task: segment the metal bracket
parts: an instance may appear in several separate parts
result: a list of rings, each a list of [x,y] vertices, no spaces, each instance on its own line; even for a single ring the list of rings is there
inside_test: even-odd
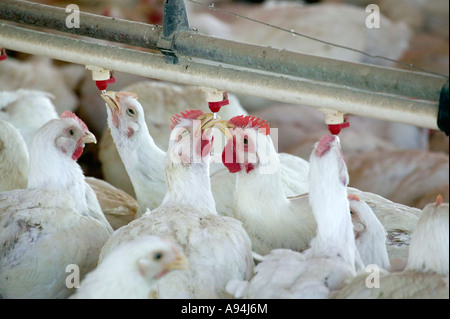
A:
[[[439,102],[439,107],[438,111],[437,124],[440,130],[444,132],[448,136],[449,136],[450,124],[449,125],[450,119],[449,121],[450,116],[449,107],[449,81],[447,81],[443,86],[441,90]]]
[[[178,64],[178,58],[174,50],[174,37],[177,31],[190,31],[186,8],[184,0],[164,0],[163,26],[163,35],[158,41],[156,46],[165,56],[167,63],[174,64]]]

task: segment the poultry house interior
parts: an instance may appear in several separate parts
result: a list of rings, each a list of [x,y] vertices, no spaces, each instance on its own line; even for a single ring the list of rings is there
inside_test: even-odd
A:
[[[0,48],[0,299],[189,299],[192,303],[177,304],[176,313],[201,313],[192,299],[258,299],[260,307],[228,308],[229,313],[268,313],[261,299],[449,299],[449,138],[448,134],[449,2],[445,0],[121,0],[34,0],[25,2],[67,9],[67,23],[77,23],[77,12],[168,28],[168,2],[185,6],[190,30],[209,37],[275,49],[336,61],[385,70],[400,70],[434,78],[442,83],[433,105],[440,104],[434,128],[407,123],[393,104],[383,107],[394,110],[390,120],[379,119],[378,109],[366,116],[312,107],[299,99],[297,105],[281,95],[269,99],[254,93],[213,90],[187,82],[181,73],[177,82],[65,61],[9,48]],[[156,51],[92,37],[88,41],[147,53]],[[18,18],[5,16],[8,1],[0,5],[0,42],[2,26],[19,26]],[[55,36],[62,33],[29,22],[29,28]],[[421,103],[424,99],[408,96],[398,103]],[[178,56],[165,55],[167,64],[177,64]],[[370,82],[370,73],[357,79],[363,85]],[[214,75],[220,78],[224,68],[219,63]],[[72,39],[81,41],[87,37],[71,34]],[[331,71],[324,62],[323,75]],[[364,95],[369,99],[376,99],[376,93]],[[346,104],[338,95],[334,102]],[[391,83],[399,91],[402,83]],[[197,41],[188,50],[196,51]],[[206,48],[218,56],[223,53]],[[353,89],[355,95],[365,90]],[[388,99],[394,94],[382,93]]]

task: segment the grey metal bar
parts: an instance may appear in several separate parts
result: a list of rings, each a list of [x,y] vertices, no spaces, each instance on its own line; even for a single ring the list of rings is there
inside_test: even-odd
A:
[[[66,19],[69,14],[63,8],[19,0],[0,0],[0,18],[9,21],[28,25],[36,27],[46,28],[62,32],[74,34],[103,40],[116,42],[128,45],[157,50],[156,44],[160,37],[163,31],[161,26],[148,24],[121,19],[80,12],[80,23],[79,28],[68,28],[66,25]]]
[[[399,122],[433,129],[437,129],[438,102],[406,98],[401,96],[377,93],[342,86],[328,83],[266,73],[224,65],[210,63],[202,63],[181,57],[178,65],[166,64],[164,55],[156,54],[69,37],[41,32],[6,24],[0,22],[0,46],[8,49],[35,55],[41,55],[72,63],[87,65],[94,65],[108,69],[179,83],[210,87],[226,91],[265,98],[277,101],[318,108],[324,108],[383,120]]]
[[[175,32],[171,46],[174,50],[173,55],[191,57],[253,69],[266,71],[318,81],[331,83],[374,92],[381,92],[434,101],[438,101],[442,86],[449,78],[423,73],[336,60],[266,47],[247,44],[206,36],[190,31]],[[161,46],[162,27],[84,13],[80,16],[81,23],[80,28],[68,29],[64,24],[67,14],[64,9],[32,3],[25,1],[3,0],[0,4],[0,19],[48,28],[70,33],[152,49],[162,48],[167,55],[167,45]]]
[[[402,95],[421,99],[438,100],[442,86],[448,80],[444,77],[398,69],[344,61],[325,58],[258,46],[220,39],[216,39],[211,37],[199,34],[194,35],[190,32],[179,32],[176,36],[174,42],[174,49],[178,54],[211,60],[217,62],[230,64],[289,75],[319,81],[328,82],[375,92]]]

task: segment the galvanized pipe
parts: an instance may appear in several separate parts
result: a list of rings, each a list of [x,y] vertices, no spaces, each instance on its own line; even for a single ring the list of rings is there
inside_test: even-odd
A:
[[[447,81],[447,77],[396,69],[336,60],[266,47],[241,43],[202,35],[192,31],[175,32],[172,42],[173,55],[191,57],[253,69],[324,82],[375,92],[380,92],[433,101],[438,101],[443,84]],[[80,28],[66,28],[65,21],[67,14],[64,9],[23,1],[3,0],[0,4],[0,19],[47,28],[64,32],[151,49],[157,49],[162,33],[162,27],[85,13],[80,13]]]
[[[421,99],[438,100],[441,89],[447,78],[440,76],[391,68],[331,59],[327,58],[303,54],[220,39],[198,34],[193,35],[192,32],[178,32],[173,42],[175,52],[185,56],[190,56],[218,62],[299,77],[317,81],[333,83],[369,91],[400,95]]]
[[[210,63],[203,63],[190,59],[180,58],[179,65],[167,64],[163,55],[93,42],[81,39],[46,33],[10,25],[0,22],[0,46],[11,50],[49,57],[53,59],[84,65],[94,65],[109,69],[167,81],[193,85],[212,87],[222,90],[241,94],[261,97],[266,99],[312,107],[332,109],[347,113],[385,120],[399,122],[432,129],[438,129],[436,122],[439,102],[413,99],[395,95],[372,92],[323,82],[313,81],[263,72]]]
[[[29,25],[35,27],[46,28],[67,33],[121,43],[126,45],[137,46],[145,48],[157,50],[156,44],[162,33],[162,27],[160,26],[125,20],[121,19],[80,12],[79,27],[69,28],[66,25],[66,19],[69,15],[64,8],[35,3],[27,1],[15,0],[2,0],[0,3],[0,18],[9,21]]]

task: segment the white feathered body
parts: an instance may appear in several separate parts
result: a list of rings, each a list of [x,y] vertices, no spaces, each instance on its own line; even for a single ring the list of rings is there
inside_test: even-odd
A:
[[[99,253],[101,248],[111,233],[102,222],[94,218],[81,214],[78,209],[78,202],[65,192],[51,191],[36,189],[32,190],[14,190],[0,194],[0,223],[2,231],[0,235],[1,248],[0,253],[0,295],[4,298],[65,298],[73,293],[72,286],[73,282],[70,277],[73,273],[71,268],[65,269],[69,265],[77,265],[81,278],[96,267]],[[68,277],[69,287],[65,284]]]
[[[24,140],[18,129],[8,122],[0,119],[0,192],[20,188],[24,188],[27,186],[29,159],[28,149]]]
[[[244,280],[250,278],[253,262],[249,253],[251,244],[242,227],[240,222],[229,217],[208,214],[192,208],[182,208],[178,206],[171,206],[157,209],[144,215],[140,218],[117,230],[102,250],[100,260],[102,260],[120,244],[146,234],[152,234],[169,237],[179,244],[189,260],[190,269],[169,274],[162,278],[150,293],[150,298],[222,298],[229,297],[223,289],[228,281],[234,278]]]

